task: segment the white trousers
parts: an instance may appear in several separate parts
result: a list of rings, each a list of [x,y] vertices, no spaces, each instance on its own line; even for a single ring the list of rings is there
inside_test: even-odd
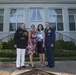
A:
[[[25,55],[26,49],[23,49],[17,48],[17,54],[16,63],[16,67],[20,67],[26,65],[24,64],[25,62]]]

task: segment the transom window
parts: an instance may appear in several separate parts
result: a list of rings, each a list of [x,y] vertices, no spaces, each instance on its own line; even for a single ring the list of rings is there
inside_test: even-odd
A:
[[[4,9],[0,9],[0,31],[3,31],[3,27],[4,19]]]
[[[10,12],[10,28],[9,26],[10,31],[14,31],[18,29],[19,27],[20,29],[20,26],[23,22],[24,24],[24,9],[20,8],[16,9],[11,9]]]
[[[69,19],[69,25],[70,29],[69,27],[70,31],[75,31],[76,29],[76,9],[68,9]]]
[[[50,26],[56,30],[59,31],[63,31],[63,20],[62,9],[49,9],[49,16]]]
[[[43,10],[42,8],[31,8],[29,12],[30,16],[30,25],[29,26],[33,24],[37,27],[38,24],[43,24],[44,15]]]

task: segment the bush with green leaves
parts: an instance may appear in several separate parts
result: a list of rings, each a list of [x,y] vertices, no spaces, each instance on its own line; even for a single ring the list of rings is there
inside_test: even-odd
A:
[[[2,49],[2,43],[0,43],[0,49]]]
[[[65,42],[62,40],[57,40],[55,43],[55,49],[60,50],[64,50],[65,48]]]
[[[68,50],[75,50],[76,48],[75,44],[74,43],[70,41],[66,41],[65,44],[65,49]]]
[[[55,49],[60,51],[67,50],[76,50],[76,47],[74,43],[70,41],[58,40],[55,42]],[[14,49],[14,46],[13,39],[11,39],[7,42],[4,42],[0,43],[0,49]]]
[[[55,42],[55,49],[58,50],[76,50],[76,45],[71,41],[58,40]]]
[[[7,42],[2,42],[2,49],[14,49],[14,46],[13,39],[11,39]]]
[[[2,49],[9,49],[9,45],[8,42],[2,42]]]
[[[2,49],[2,43],[0,43],[0,49]]]
[[[8,41],[9,49],[14,49],[14,44],[13,39],[11,39]]]

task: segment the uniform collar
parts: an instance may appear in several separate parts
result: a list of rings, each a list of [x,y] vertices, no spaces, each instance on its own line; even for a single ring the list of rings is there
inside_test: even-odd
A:
[[[51,29],[51,27],[45,29],[47,29],[47,30]]]

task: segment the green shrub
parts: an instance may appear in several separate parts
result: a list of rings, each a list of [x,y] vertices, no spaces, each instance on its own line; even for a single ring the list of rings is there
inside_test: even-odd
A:
[[[2,49],[9,49],[9,45],[8,42],[2,42]]]
[[[14,49],[14,46],[13,39],[11,39],[8,41],[9,49]]]
[[[76,46],[73,42],[69,41],[57,40],[55,43],[55,49],[58,50],[76,50]]]
[[[57,40],[55,43],[55,49],[60,50],[66,49],[65,48],[65,42],[62,40]]]
[[[74,43],[70,41],[66,41],[65,44],[65,49],[68,50],[76,50],[76,47]]]
[[[16,57],[16,50],[13,50],[9,49],[11,50],[7,49],[9,50],[5,49],[4,51],[4,49],[0,51],[0,57],[11,57],[9,58],[14,57]]]
[[[65,57],[76,56],[76,51],[72,50],[74,51],[68,50],[63,50],[63,52],[61,52],[55,51],[55,56],[58,57]]]
[[[11,39],[7,42],[2,42],[2,49],[14,49],[13,39]]]
[[[2,49],[2,43],[0,43],[0,49]]]

